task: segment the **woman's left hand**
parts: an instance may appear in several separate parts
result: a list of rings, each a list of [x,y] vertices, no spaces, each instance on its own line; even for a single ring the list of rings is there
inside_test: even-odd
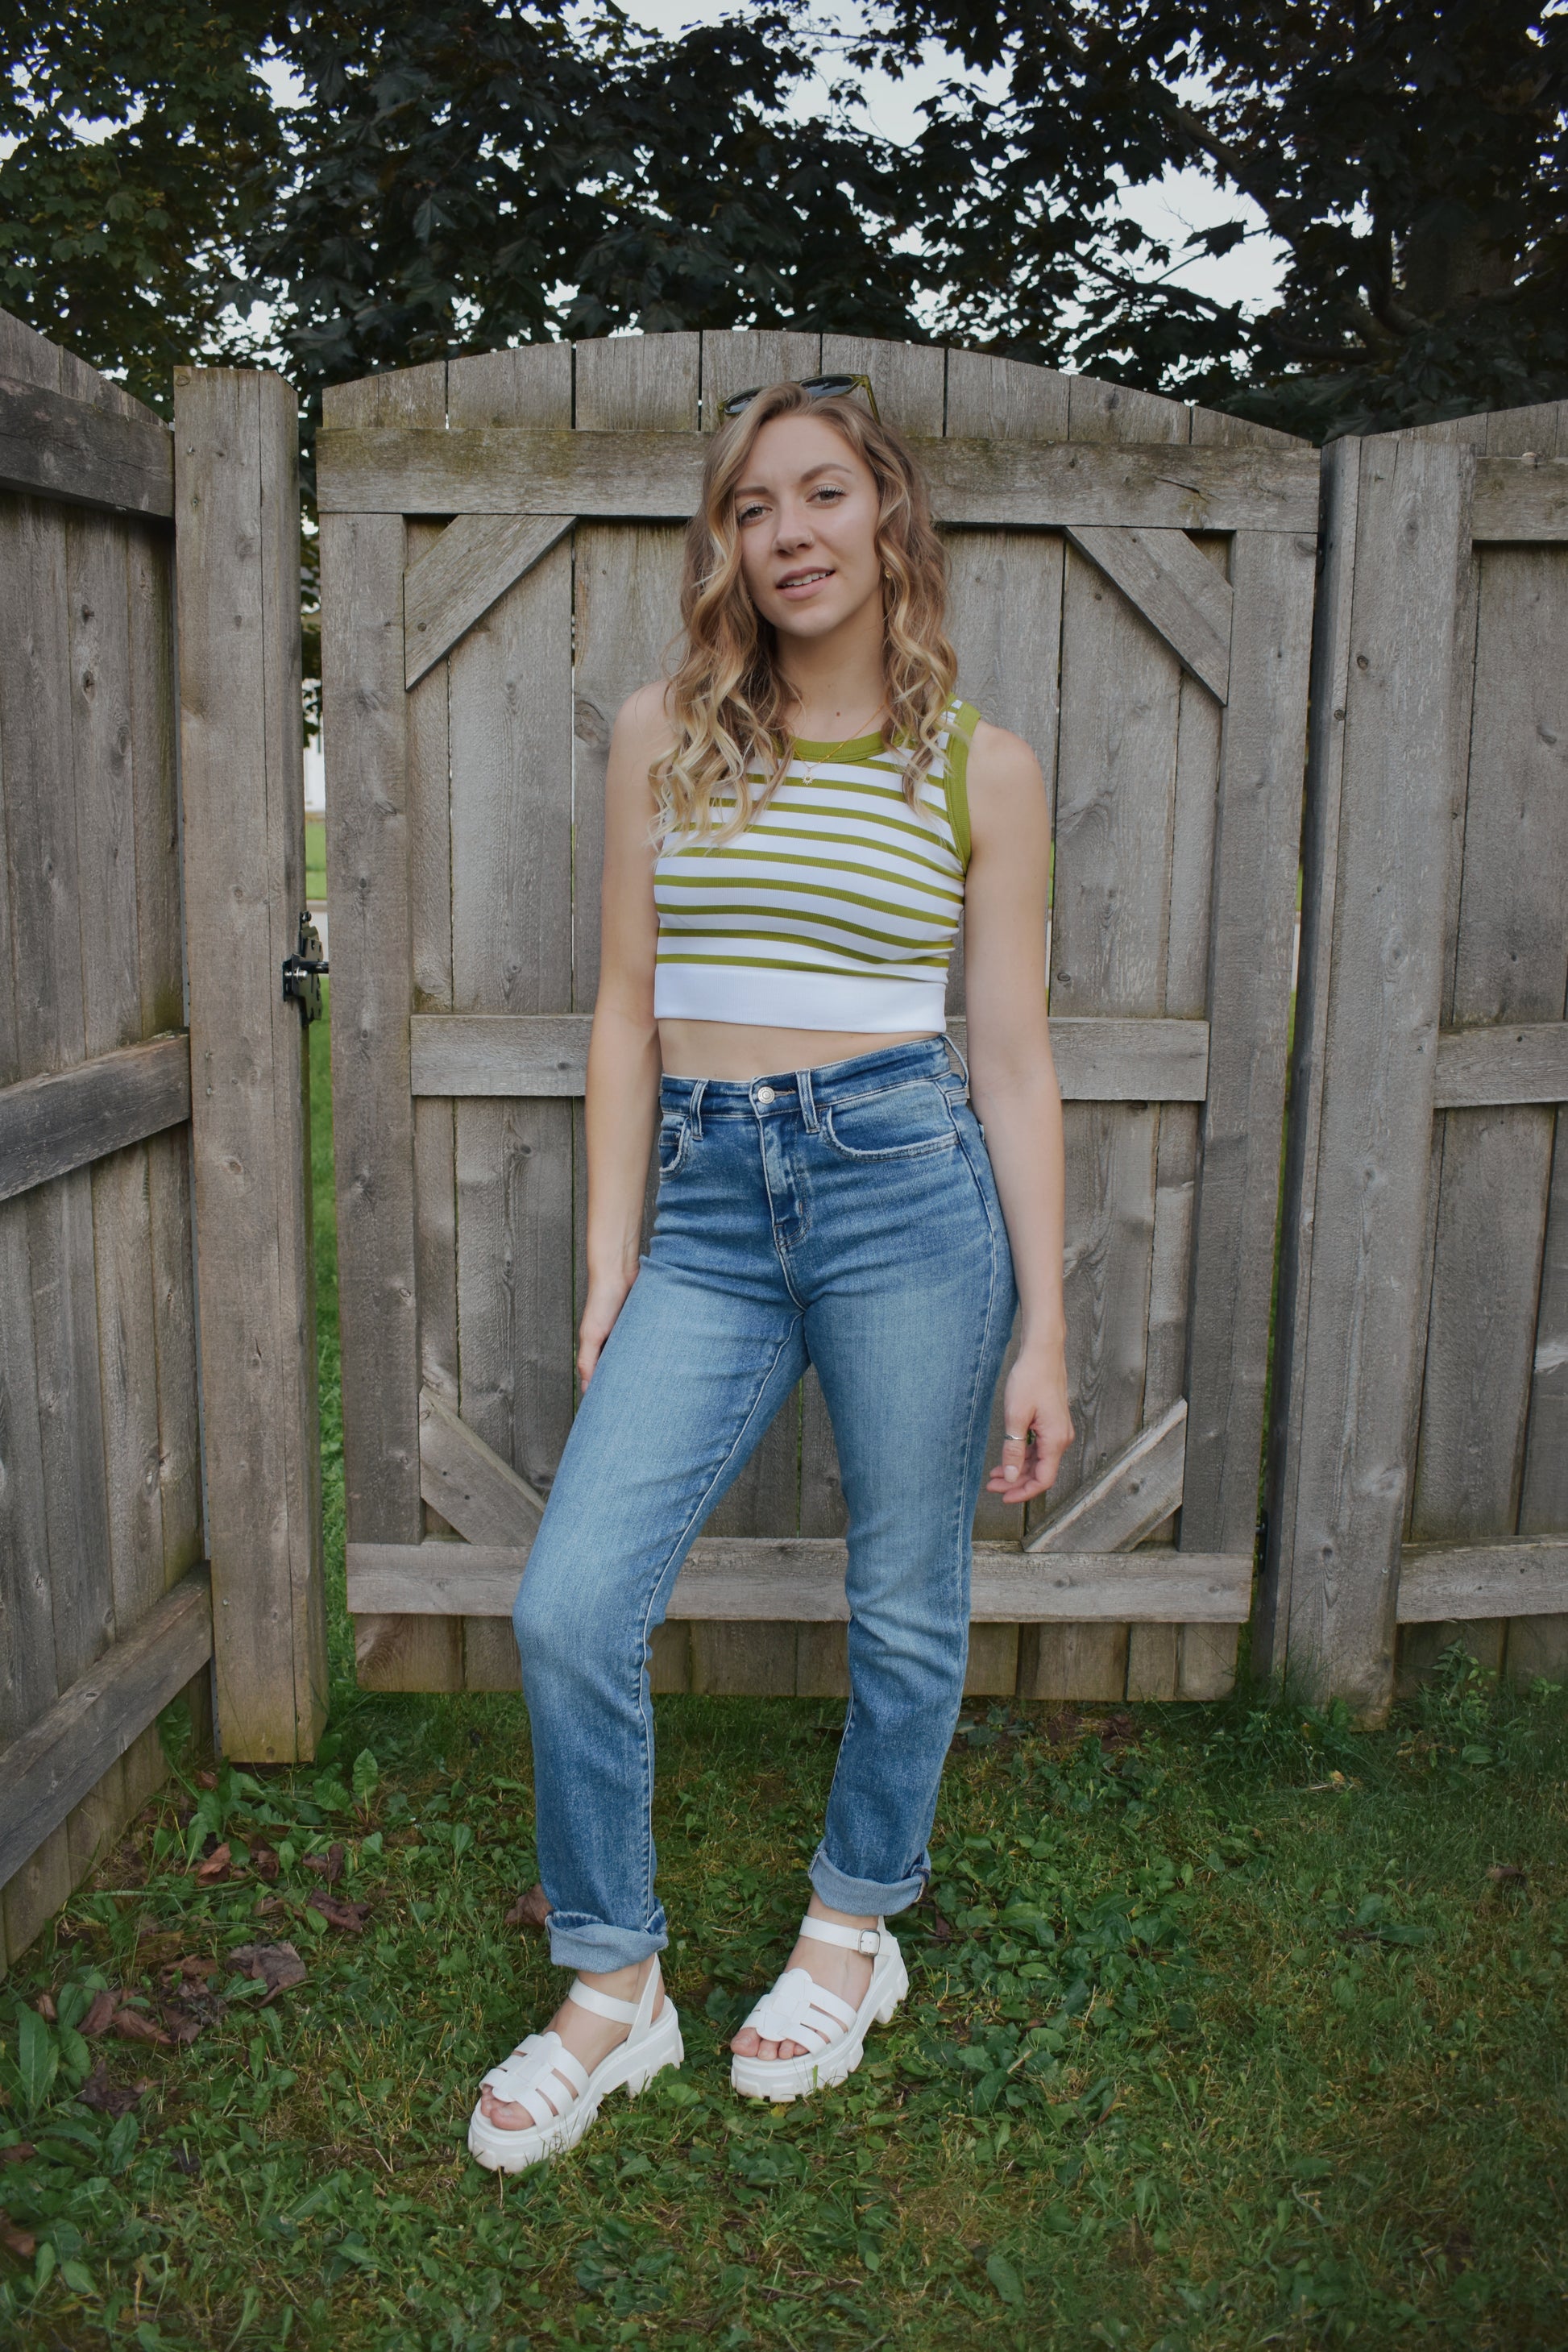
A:
[[[1069,1409],[1065,1349],[1058,1348],[1020,1352],[1007,1377],[1004,1391],[1004,1445],[1002,1460],[989,1474],[986,1490],[1008,1504],[1022,1504],[1047,1491],[1056,1480],[1061,1460],[1075,1434]]]

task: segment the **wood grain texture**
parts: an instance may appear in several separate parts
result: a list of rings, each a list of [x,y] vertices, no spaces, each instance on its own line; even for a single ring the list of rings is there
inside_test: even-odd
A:
[[[455,649],[448,665],[450,689],[453,1004],[460,1013],[565,1013],[573,1007],[573,547],[563,541],[511,587]],[[574,1383],[571,1111],[565,1102],[459,1103],[456,1116],[457,1284],[458,1323],[458,1407],[464,1422],[541,1494],[547,1491],[572,1422]],[[447,415],[455,434],[500,419],[510,426],[570,427],[572,353],[559,346],[454,362],[448,373]],[[473,1622],[464,1627],[465,1688],[515,1688],[518,1664],[510,1628]]]
[[[317,436],[321,513],[574,515],[605,520],[684,521],[694,509],[700,486],[701,436],[670,433],[577,434],[489,426],[459,432],[406,427],[329,426]],[[1316,520],[1319,461],[1314,450],[1184,449],[1178,462],[1161,443],[1125,443],[1113,457],[1091,446],[950,439],[916,442],[940,524],[1042,530],[1108,525],[1201,531],[1310,531]],[[738,374],[741,389],[751,378],[728,344],[815,343],[809,337],[705,335],[704,415]],[[753,368],[768,355],[753,350]]]
[[[1184,667],[1223,703],[1228,692],[1232,614],[1231,590],[1225,577],[1196,550],[1187,533],[1103,526],[1069,528],[1068,535],[1072,544],[1110,579],[1170,646]]]
[[[478,1437],[444,1402],[426,1388],[420,1398],[421,1486],[426,1499],[468,1543],[481,1545],[514,1545],[530,1543],[543,1514],[544,1498]]]
[[[1028,1537],[1024,1549],[1029,1555],[1089,1550],[1110,1552],[1132,1549],[1182,1506],[1187,1409],[1181,1399],[1157,1420],[1145,1425],[1121,1453]]]
[[[702,428],[711,432],[722,422],[721,403],[731,394],[752,386],[761,388],[782,379],[801,379],[820,371],[822,341],[819,334],[787,331],[708,331],[701,337]]]
[[[212,1606],[209,1580],[198,1568],[159,1601],[31,1726],[0,1752],[0,1780],[7,1797],[0,1826],[0,1884],[16,1874],[81,1801],[100,1785],[127,1749],[202,1666],[213,1650]]]
[[[1561,915],[1568,898],[1568,681],[1560,655],[1568,604],[1568,563],[1553,551],[1494,546],[1480,560],[1462,877],[1453,942],[1450,1022],[1463,1032],[1472,1024],[1552,1024],[1567,1049],[1568,938]],[[1443,1121],[1440,1184],[1410,1537],[1454,1538],[1511,1535],[1518,1520],[1556,1116],[1544,1106],[1448,1112]]]
[[[1568,1100],[1568,1021],[1554,1018],[1544,1022],[1489,1021],[1479,1026],[1443,1031],[1439,1037],[1435,1107],[1437,1110],[1515,1104],[1558,1104]]]
[[[1475,541],[1568,542],[1568,464],[1561,457],[1554,462],[1534,463],[1524,457],[1480,457],[1476,465],[1473,531]]]
[[[860,373],[869,377],[880,415],[906,435],[935,438],[944,431],[946,356],[942,347],[831,334],[823,335],[819,364],[823,373]]]
[[[293,391],[279,378],[248,371],[180,370],[176,378],[180,718],[193,1083],[193,1132],[209,1545],[215,1600],[215,1669],[226,1753],[238,1759],[280,1762],[310,1757],[326,1714],[326,1659],[313,1286],[310,1238],[308,1072],[299,1012],[281,998],[279,973],[304,900],[303,802],[300,772],[297,412]]]
[[[413,1105],[408,1095],[407,1028],[413,992],[413,926],[416,899],[411,872],[416,830],[431,822],[410,772],[416,700],[436,691],[425,681],[410,698],[404,684],[403,586],[409,541],[400,516],[324,520],[321,530],[323,745],[327,781],[332,1006],[331,1029],[340,1275],[345,1503],[349,1538],[416,1542],[423,1529],[416,1426],[420,1372]],[[328,389],[323,404],[327,425],[391,422],[445,424],[447,369],[444,362]],[[423,1629],[388,1624],[355,1625],[358,1678],[371,1688],[417,1687],[427,1668],[442,1688],[458,1673],[449,1644],[431,1655]]]
[[[79,1065],[88,1052],[77,815],[78,774],[69,530],[66,515],[38,500],[5,499],[0,560],[0,775],[4,775],[12,963],[11,1063],[18,1078]],[[97,1327],[91,1179],[84,1169],[27,1193],[23,1205],[53,1641],[50,1696],[83,1674],[113,1638],[114,1627]],[[62,1831],[17,1876],[6,1895],[6,1943],[20,1949],[87,1869],[122,1811],[122,1777],[114,1764],[104,1788],[87,1796]]]
[[[189,1038],[182,1034],[110,1049],[72,1067],[0,1088],[0,1200],[7,1199],[180,1123],[190,1117]]]
[[[977,1626],[1110,1621],[1242,1622],[1249,1607],[1251,1558],[1161,1551],[1068,1554],[1036,1558],[1007,1546],[981,1544],[974,1549],[972,1615]],[[675,1586],[668,1612],[671,1621],[833,1624],[848,1621],[844,1589],[846,1547],[838,1538],[700,1537],[695,1541]],[[510,1616],[527,1555],[527,1549],[427,1541],[416,1546],[351,1545],[347,1555],[351,1608]]]
[[[584,1013],[526,1015],[416,1013],[411,1022],[410,1086],[416,1097],[577,1097],[584,1092],[591,1015]],[[1207,1084],[1208,1024],[1197,1018],[1093,1015],[1054,1018],[1051,1024],[1053,1055],[1064,1100],[1086,1102],[1202,1102]],[[950,1020],[947,1029],[963,1052],[966,1045],[966,1025],[960,1015]]]
[[[149,409],[130,415],[89,404],[65,393],[0,374],[0,488],[83,505],[168,518],[174,511],[174,450],[168,427]]]
[[[1557,1537],[1492,1543],[1426,1546],[1418,1542],[1403,1547],[1398,1597],[1398,1621],[1402,1625],[1560,1615],[1568,1611],[1568,1538]]]
[[[410,567],[405,581],[405,683],[411,688],[451,648],[482,614],[573,529],[572,516],[463,516],[458,517]]]
[[[1310,1293],[1292,1297],[1280,1357],[1300,1402],[1293,1475],[1276,1525],[1273,1650],[1310,1686],[1342,1693],[1374,1718],[1392,1696],[1395,1592],[1406,1487],[1405,1413],[1415,1364],[1416,1285],[1424,1244],[1455,754],[1450,687],[1470,571],[1469,451],[1397,437],[1365,443],[1341,462],[1358,467],[1354,566],[1340,738],[1323,790],[1338,785],[1331,924],[1314,908],[1303,929],[1304,971],[1316,1032],[1307,1083],[1320,1088],[1312,1168],[1293,1167],[1289,1233],[1298,1253],[1303,1229],[1311,1234]],[[1314,832],[1308,888],[1320,887],[1330,827]]]

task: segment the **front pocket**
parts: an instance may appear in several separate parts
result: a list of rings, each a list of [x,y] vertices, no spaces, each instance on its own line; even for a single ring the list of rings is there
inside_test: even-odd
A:
[[[689,1132],[689,1123],[684,1114],[665,1114],[661,1118],[658,1142],[658,1160],[660,1177],[671,1175],[679,1169],[686,1156]]]
[[[945,1092],[933,1081],[920,1080],[834,1107],[826,1115],[822,1129],[832,1147],[847,1160],[881,1160],[912,1159],[956,1148],[957,1135]]]

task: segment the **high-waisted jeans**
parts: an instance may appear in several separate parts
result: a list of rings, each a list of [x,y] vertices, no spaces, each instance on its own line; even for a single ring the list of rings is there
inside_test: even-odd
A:
[[[854,1915],[892,1915],[920,1897],[941,1772],[961,1701],[967,1652],[971,1539],[993,1398],[1016,1305],[1008,1241],[983,1135],[939,1038],[750,1082],[662,1079],[658,1210],[650,1244],[583,1398],[529,1559],[513,1615],[534,1749],[538,1857],[556,1964],[600,1972],[641,1960],[668,1940],[655,1883],[649,1644],[691,1540],[810,1362],[816,1367],[835,1432],[847,1512],[850,1701],[811,1883],[826,1904]]]

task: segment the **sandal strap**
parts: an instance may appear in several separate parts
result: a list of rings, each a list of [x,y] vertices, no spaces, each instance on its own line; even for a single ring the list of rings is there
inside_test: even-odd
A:
[[[856,2019],[857,2011],[836,1994],[817,1985],[803,1967],[787,1970],[759,2001],[743,2022],[765,2041],[793,2041],[814,2052],[839,2040]]]
[[[589,2077],[584,2068],[553,2032],[542,2035],[530,2035],[514,2052],[482,2078],[481,2088],[489,2088],[500,2101],[523,2107],[536,2126],[563,2115],[587,2089]]]
[[[574,1979],[568,1990],[567,2000],[596,2015],[629,2025],[637,2021],[640,2002],[623,2001],[583,1984],[580,1979]]]
[[[876,1928],[857,1930],[822,1920],[808,1915],[800,1922],[799,1935],[803,1937],[816,1940],[870,1957],[879,1956],[887,1948],[889,1939],[880,1919]]]

